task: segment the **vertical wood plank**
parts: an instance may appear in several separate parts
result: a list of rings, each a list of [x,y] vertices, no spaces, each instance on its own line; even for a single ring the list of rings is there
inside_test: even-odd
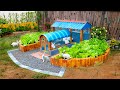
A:
[[[48,49],[51,50],[52,50],[51,46],[51,42],[48,42]]]
[[[71,32],[70,39],[70,43],[72,43],[72,29],[70,29],[70,34]]]
[[[83,30],[80,30],[80,41],[83,41]]]

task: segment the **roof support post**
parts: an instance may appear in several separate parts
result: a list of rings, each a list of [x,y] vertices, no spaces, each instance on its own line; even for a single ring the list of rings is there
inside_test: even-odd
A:
[[[55,27],[52,27],[52,31],[55,31]]]
[[[72,43],[72,29],[68,29],[70,30],[70,43]]]
[[[80,41],[83,41],[83,30],[80,30]]]
[[[42,48],[41,43],[41,35],[39,38],[40,44],[40,48]]]
[[[91,34],[92,30],[90,27],[89,34],[89,40],[91,38]]]
[[[48,42],[48,49],[51,50],[52,50],[51,46],[51,42]]]
[[[46,52],[46,44],[44,44],[44,49]]]

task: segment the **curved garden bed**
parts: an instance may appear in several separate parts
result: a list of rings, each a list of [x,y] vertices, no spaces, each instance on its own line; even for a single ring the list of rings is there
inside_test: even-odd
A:
[[[50,61],[52,65],[63,67],[78,67],[85,66],[83,67],[92,66],[98,61],[99,62],[104,62],[104,60],[106,60],[110,51],[110,48],[108,48],[103,55],[101,55],[95,58],[89,58],[91,57],[85,58],[74,58],[67,60],[61,59],[57,60],[53,57],[52,56]]]

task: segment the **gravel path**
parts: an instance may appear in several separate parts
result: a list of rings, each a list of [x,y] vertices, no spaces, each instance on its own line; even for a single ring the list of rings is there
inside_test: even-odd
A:
[[[15,59],[16,59],[17,62],[22,63],[20,64],[28,67],[30,67],[26,69],[33,68],[31,69],[41,70],[43,74],[45,70],[45,72],[49,72],[45,74],[53,73],[52,74],[53,76],[55,72],[55,76],[62,76],[64,73],[65,69],[63,68],[51,65],[50,62],[47,61],[43,62],[41,62],[43,61],[37,58],[32,56],[31,54],[39,51],[39,49],[33,50],[26,52],[22,52],[18,49],[14,50],[12,50],[8,51],[8,55],[10,56],[12,60]],[[15,63],[15,60],[14,61]]]

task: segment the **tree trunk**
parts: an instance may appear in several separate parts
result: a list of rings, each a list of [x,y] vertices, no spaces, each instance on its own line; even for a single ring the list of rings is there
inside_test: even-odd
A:
[[[42,19],[42,16],[41,11],[36,11],[37,13],[37,19],[38,27],[38,31],[40,31],[41,33],[42,29],[42,21],[41,23]]]

